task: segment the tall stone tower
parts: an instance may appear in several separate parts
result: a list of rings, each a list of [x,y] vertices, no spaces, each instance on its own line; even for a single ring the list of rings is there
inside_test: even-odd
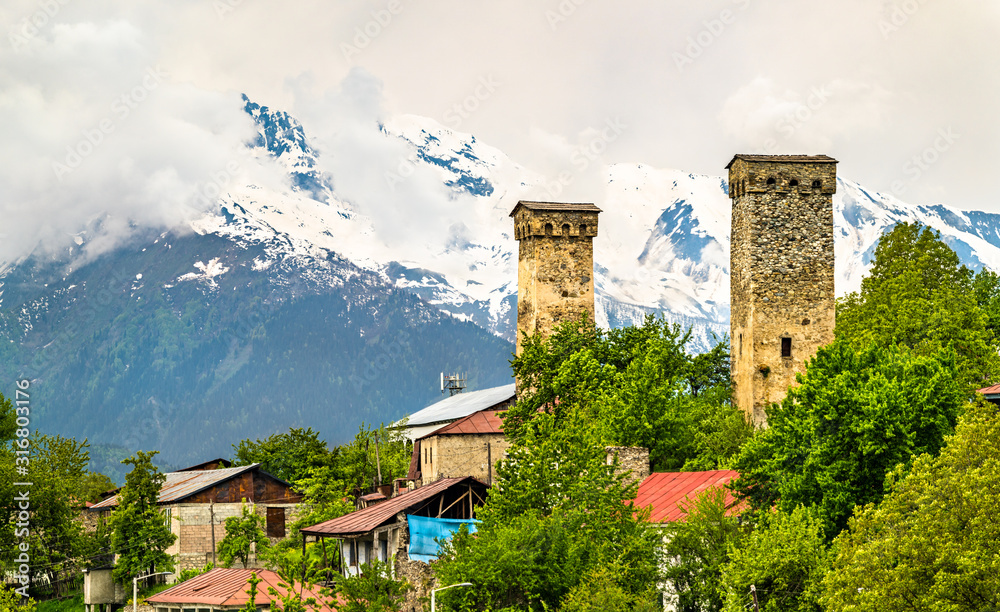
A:
[[[522,334],[547,334],[562,321],[579,318],[584,310],[592,321],[594,317],[593,238],[597,236],[599,207],[589,203],[554,203],[519,201],[510,214],[514,221],[515,237],[519,242],[517,335],[516,353],[520,355],[522,348]]]
[[[833,208],[832,197],[836,189],[836,160],[826,156],[736,155],[729,165],[729,192],[732,202],[731,257],[731,367],[735,402],[757,426],[766,426],[765,405],[783,400],[797,373],[804,372],[804,362],[815,354],[818,348],[833,341],[835,317]]]

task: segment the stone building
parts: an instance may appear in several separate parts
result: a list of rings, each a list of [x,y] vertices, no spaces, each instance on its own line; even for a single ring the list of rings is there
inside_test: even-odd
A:
[[[246,466],[206,470],[190,469],[165,474],[166,480],[159,493],[158,503],[177,539],[165,552],[174,557],[176,573],[186,569],[201,568],[213,561],[218,542],[225,537],[225,518],[240,516],[243,503],[250,505],[264,520],[268,536],[274,544],[287,536],[286,525],[298,518],[301,495],[292,490],[289,484],[263,471],[259,463]],[[116,495],[93,506],[88,511],[105,519],[119,503]]]
[[[514,234],[519,244],[517,335],[516,355],[522,351],[522,334],[547,334],[560,322],[578,318],[585,312],[590,319],[594,318],[593,240],[597,236],[599,207],[589,203],[554,203],[519,201],[510,214],[514,221]]]
[[[445,426],[423,437],[415,443],[408,478],[420,481],[424,486],[442,478],[470,476],[492,485],[496,464],[505,457],[510,444],[505,437],[502,430],[501,410],[484,410],[473,414]]]
[[[833,341],[835,316],[833,211],[832,197],[836,190],[836,160],[826,156],[736,155],[729,164],[729,194],[732,201],[731,261],[731,364],[735,403],[750,416],[756,426],[766,426],[765,405],[782,400],[807,360],[812,357],[818,348]]]

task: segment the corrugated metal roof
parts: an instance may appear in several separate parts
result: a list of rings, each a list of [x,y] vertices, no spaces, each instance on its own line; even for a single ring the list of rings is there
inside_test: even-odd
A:
[[[442,479],[428,485],[409,491],[383,502],[322,523],[301,529],[301,533],[308,535],[340,536],[366,533],[395,518],[396,514],[402,512],[408,513],[418,505],[428,500],[454,486],[461,485],[469,481],[486,485],[477,479],[468,476],[464,477]]]
[[[530,210],[556,211],[565,212],[571,211],[592,212],[602,212],[602,210],[592,203],[571,203],[549,202],[519,201],[509,215],[513,217],[519,208],[523,207]]]
[[[510,384],[498,387],[476,391],[460,393],[442,400],[419,411],[408,417],[407,426],[426,425],[441,422],[453,421],[467,416],[476,412],[494,407],[515,397],[515,384]]]
[[[491,434],[502,434],[502,420],[500,416],[503,410],[484,410],[472,414],[449,424],[421,438],[425,439],[432,436],[445,435],[468,435]]]
[[[790,163],[838,163],[837,159],[824,155],[768,155],[746,154],[737,154],[733,158],[725,167],[727,169],[738,159],[746,161],[757,162]]]
[[[173,472],[165,474],[166,479],[160,491],[158,499],[159,504],[175,502],[195,494],[203,490],[241,474],[258,468],[262,464],[256,463],[251,465],[213,470]],[[90,509],[97,510],[111,508],[117,506],[117,494],[95,505]]]
[[[997,384],[978,390],[979,393],[987,397],[1000,395],[1000,384]]]
[[[738,472],[730,470],[716,470],[718,471],[653,473],[640,484],[634,504],[637,508],[651,507],[650,521],[654,523],[674,522],[685,519],[687,512],[680,507],[687,500],[693,501],[699,494],[708,489],[724,486],[739,476]],[[728,507],[735,508],[737,502],[732,493],[727,491],[726,502]]]
[[[249,600],[249,579],[254,572],[261,581],[257,586],[255,601],[257,605],[272,603],[272,597],[268,592],[270,586],[283,595],[287,595],[287,589],[278,585],[283,582],[274,571],[266,570],[217,568],[147,598],[146,601],[153,604],[194,604],[218,606],[244,606]],[[315,598],[318,603],[309,608],[317,612],[335,612],[335,609],[321,603],[327,601],[317,590],[304,587],[302,593],[304,599]]]

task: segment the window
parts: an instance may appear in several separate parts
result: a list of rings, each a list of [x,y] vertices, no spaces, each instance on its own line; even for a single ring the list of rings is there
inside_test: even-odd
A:
[[[581,224],[580,227],[579,232],[581,236],[587,235],[586,234],[587,228],[587,224]]]
[[[388,561],[388,540],[380,540],[380,561]]]
[[[357,545],[356,541],[350,541],[345,544],[347,548],[348,566],[357,566]]]
[[[786,337],[781,339],[781,357],[791,357],[791,338]]]
[[[547,236],[552,236],[553,234],[553,226],[551,223],[547,223],[549,224],[546,224],[544,229],[546,237]]]
[[[771,186],[776,184],[776,179],[772,177],[769,177],[766,182],[767,185]]]
[[[562,231],[562,235],[565,236],[569,236],[570,234],[570,225],[568,224],[563,224],[561,229]]]
[[[742,332],[739,336],[738,352],[741,357],[742,354],[743,336]]]
[[[285,509],[281,507],[268,507],[266,515],[266,522],[267,536],[271,538],[285,538]]]
[[[796,187],[799,185],[799,181],[796,179],[792,179],[789,184],[791,188],[792,187]]]
[[[819,180],[814,180],[812,183],[812,187],[815,189],[817,189],[821,187],[821,181]]]
[[[167,508],[163,510],[163,512],[165,521],[165,525],[167,529],[171,529],[171,524],[172,508]]]

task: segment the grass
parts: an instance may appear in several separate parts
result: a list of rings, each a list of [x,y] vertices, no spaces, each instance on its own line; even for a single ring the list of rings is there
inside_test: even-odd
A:
[[[83,595],[82,590],[67,598],[61,599],[55,599],[39,602],[36,607],[36,612],[78,612],[84,609]]]

